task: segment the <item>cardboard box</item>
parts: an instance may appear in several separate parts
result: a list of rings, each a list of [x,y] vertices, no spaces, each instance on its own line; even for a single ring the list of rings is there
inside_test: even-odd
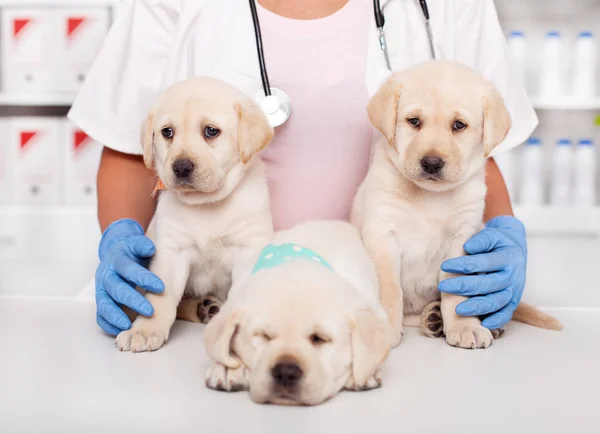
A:
[[[110,25],[110,16],[108,8],[83,8],[81,9],[57,9],[55,13],[58,28],[54,30],[59,32],[58,44],[59,57],[61,61],[57,79],[58,91],[77,91],[85,80],[87,74],[102,46]]]
[[[60,120],[53,118],[13,118],[10,122],[11,127],[12,151],[15,155],[12,180],[15,204],[55,204],[59,202],[61,187],[60,183],[61,163],[59,156],[61,140],[60,127]]]
[[[103,146],[99,143],[88,137],[85,133],[78,129],[68,121],[64,121],[64,125],[66,132],[65,163],[64,195],[66,204],[94,204],[96,201],[96,179]]]
[[[28,8],[6,8],[1,10],[2,20],[1,25],[2,31],[0,39],[2,57],[1,62],[2,91],[8,93],[46,91],[52,88],[53,77],[52,62],[55,61],[53,55],[55,51],[52,46],[51,38],[53,23],[52,13],[47,10]]]

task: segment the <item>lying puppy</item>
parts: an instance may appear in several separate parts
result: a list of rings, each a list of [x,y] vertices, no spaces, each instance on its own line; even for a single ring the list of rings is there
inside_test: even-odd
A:
[[[439,302],[438,282],[453,276],[439,269],[444,260],[464,255],[463,244],[482,228],[486,187],[484,175],[485,162],[493,148],[503,141],[510,128],[510,117],[500,95],[491,83],[474,71],[455,63],[443,61],[430,61],[392,75],[370,102],[368,110],[372,123],[384,136],[376,145],[369,173],[358,194],[353,209],[353,222],[360,228],[364,243],[376,266],[380,286],[381,300],[395,331],[397,345],[403,336],[403,316],[424,314],[422,324],[443,318],[443,331],[438,332],[439,337],[445,333],[447,344],[465,348],[485,348],[492,344],[492,332],[482,326],[478,318],[460,317],[455,312],[456,305],[467,298],[445,293],[441,294],[441,314]],[[556,320],[523,303],[517,310],[514,318],[541,327],[559,329],[560,325]],[[419,325],[419,318],[406,318],[407,325]]]
[[[248,262],[236,277],[228,299],[220,313],[210,322],[205,331],[205,343],[209,356],[217,362],[207,371],[207,387],[227,391],[249,390],[253,400],[259,403],[314,405],[324,402],[344,388],[351,390],[366,390],[381,386],[379,370],[391,347],[393,334],[384,312],[379,305],[375,270],[363,246],[357,229],[348,223],[332,221],[328,222],[310,222],[276,234],[273,242]]]
[[[119,350],[137,352],[157,350],[167,341],[171,327],[174,322],[178,305],[184,295],[192,297],[209,296],[202,305],[212,309],[205,314],[206,321],[218,306],[219,300],[225,300],[231,285],[233,265],[262,248],[272,237],[273,231],[265,173],[262,162],[254,156],[269,143],[274,133],[261,109],[249,98],[231,86],[213,79],[198,77],[175,85],[166,91],[149,115],[143,133],[144,161],[148,168],[154,167],[165,190],[160,195],[156,212],[147,234],[157,247],[149,268],[165,282],[164,294],[147,293],[146,297],[154,308],[154,315],[149,318],[140,316],[134,321],[131,330],[121,332],[115,340]]]

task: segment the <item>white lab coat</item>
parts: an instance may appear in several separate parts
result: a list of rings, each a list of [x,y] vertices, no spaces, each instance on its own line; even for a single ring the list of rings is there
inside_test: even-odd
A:
[[[250,95],[262,88],[251,16],[247,0],[130,0],[121,10],[92,69],[69,114],[69,118],[89,135],[106,146],[125,153],[141,154],[140,131],[144,119],[159,93],[171,84],[195,75],[205,75],[225,80]],[[476,69],[495,84],[503,96],[513,121],[512,129],[504,142],[496,149],[495,154],[512,148],[527,140],[537,125],[537,118],[523,86],[510,66],[505,38],[499,24],[493,0],[428,0],[435,50],[446,59],[458,61]],[[427,36],[418,0],[389,0],[385,3],[386,33],[393,70],[400,70],[430,58]],[[365,82],[371,96],[387,75],[384,57],[379,47],[378,34],[374,20],[368,36],[369,44]]]

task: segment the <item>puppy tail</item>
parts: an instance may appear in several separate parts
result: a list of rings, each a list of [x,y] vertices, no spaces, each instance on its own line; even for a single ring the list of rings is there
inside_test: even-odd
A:
[[[554,317],[545,313],[531,305],[521,302],[514,313],[512,320],[520,322],[544,329],[559,331],[563,329],[563,325]]]

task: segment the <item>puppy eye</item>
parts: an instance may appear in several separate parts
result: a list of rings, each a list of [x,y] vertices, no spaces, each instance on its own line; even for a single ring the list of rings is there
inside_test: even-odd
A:
[[[267,342],[271,341],[274,338],[268,334],[264,332],[259,332],[255,334],[255,336]]]
[[[209,139],[213,139],[217,137],[220,133],[221,132],[219,129],[209,126],[207,126],[204,131],[204,134],[205,138]]]
[[[464,122],[460,121],[455,121],[455,122],[453,125],[453,130],[456,131],[460,131],[464,130],[467,126]]]
[[[414,118],[410,118],[407,120],[409,124],[410,124],[415,127],[420,127],[421,123],[420,119],[418,118],[412,117]]]
[[[168,128],[163,128],[161,132],[164,138],[167,139],[172,139],[174,136],[174,131],[172,128],[166,127]]]
[[[313,333],[315,334],[310,335],[309,339],[312,345],[316,346],[320,346],[330,342],[330,339],[325,336],[318,333]]]

